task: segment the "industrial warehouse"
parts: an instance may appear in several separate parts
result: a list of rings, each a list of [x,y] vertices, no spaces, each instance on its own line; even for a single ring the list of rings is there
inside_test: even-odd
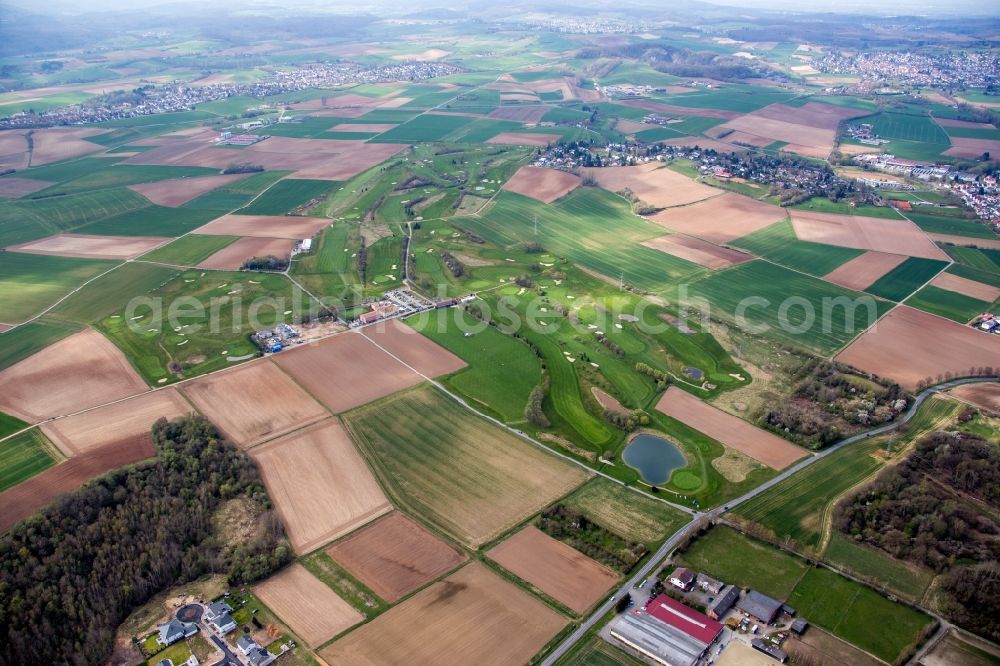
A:
[[[721,632],[723,625],[696,611],[668,597],[664,596],[656,600],[645,609],[636,609],[625,613],[611,629],[611,636],[625,644],[660,663],[670,666],[694,666]]]

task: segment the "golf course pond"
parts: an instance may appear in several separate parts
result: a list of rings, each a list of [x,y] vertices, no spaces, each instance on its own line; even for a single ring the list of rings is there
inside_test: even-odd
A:
[[[622,453],[622,459],[629,466],[637,470],[644,481],[652,485],[662,485],[668,482],[673,472],[686,466],[688,462],[676,445],[656,435],[648,433],[641,433],[631,440]]]

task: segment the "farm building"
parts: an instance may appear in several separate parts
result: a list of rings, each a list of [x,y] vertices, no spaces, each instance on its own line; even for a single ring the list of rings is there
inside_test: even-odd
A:
[[[737,608],[755,620],[766,625],[772,623],[781,610],[783,603],[773,599],[754,590],[750,590],[744,598],[737,604]]]
[[[794,634],[799,635],[803,634],[808,627],[808,622],[802,618],[798,618],[791,624],[790,629]]]
[[[666,666],[691,666],[698,661],[722,630],[722,625],[684,605],[666,597],[651,604],[647,610],[636,609],[622,615],[612,627],[611,634],[615,639]]]
[[[714,602],[710,603],[706,611],[708,617],[719,621],[725,614],[729,612],[739,598],[740,592],[740,588],[732,585],[724,589],[719,596],[716,597]]]
[[[676,588],[686,591],[690,589],[695,579],[695,574],[690,569],[683,567],[679,567],[668,577],[668,582]]]
[[[781,663],[784,663],[788,658],[787,653],[776,646],[759,638],[755,638],[751,640],[751,646],[755,649],[775,659]]]
[[[698,573],[696,579],[697,585],[705,592],[709,594],[716,595],[720,593],[725,586],[723,582],[710,577],[703,573]]]

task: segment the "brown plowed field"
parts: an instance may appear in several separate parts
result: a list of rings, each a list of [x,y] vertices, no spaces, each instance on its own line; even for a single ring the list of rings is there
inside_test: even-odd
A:
[[[628,119],[619,119],[615,125],[615,129],[625,134],[634,134],[646,130],[659,128],[659,125],[640,122]]]
[[[0,372],[0,411],[32,423],[51,417],[73,413],[146,391],[148,388],[120,351],[100,333],[88,328],[55,343],[35,354]]]
[[[106,472],[154,456],[155,452],[150,437],[146,436],[118,442],[114,445],[92,450],[49,468],[0,494],[0,532],[5,532],[17,522],[31,515],[48,504],[61,494],[77,489],[86,482]]]
[[[757,201],[734,193],[728,193],[686,206],[669,208],[647,218],[666,228],[703,239],[716,244],[723,244],[768,226],[787,217],[784,209]]]
[[[503,132],[485,141],[490,144],[517,145],[537,146],[542,147],[556,142],[560,139],[560,135],[556,134],[549,134],[518,132]]]
[[[238,240],[215,253],[200,263],[197,267],[204,268],[231,270],[239,270],[247,259],[255,257],[273,256],[286,259],[288,258],[297,241],[285,238],[244,237]]]
[[[310,238],[331,223],[329,219],[296,216],[251,215],[226,214],[196,229],[191,233],[210,235],[224,235],[274,239],[274,238],[295,239]]]
[[[775,141],[788,143],[782,150],[824,159],[832,150],[837,126],[844,119],[865,115],[867,112],[815,102],[810,102],[799,108],[780,104],[774,104],[736,118],[711,130],[716,138],[727,130],[736,130],[723,138],[727,141],[763,146]]]
[[[387,131],[398,126],[398,124],[384,123],[343,123],[330,128],[329,132],[374,132],[379,133]]]
[[[581,179],[576,175],[555,169],[531,166],[524,166],[519,169],[510,180],[503,185],[503,189],[527,196],[546,203],[551,203],[579,187]]]
[[[510,538],[494,547],[487,553],[490,558],[517,576],[577,613],[582,614],[598,602],[619,579],[618,574],[584,555],[570,546],[547,535],[533,526],[528,526]]]
[[[795,234],[801,240],[838,246],[947,261],[949,257],[929,239],[926,234],[910,221],[903,219],[886,219],[828,213],[821,213],[792,210],[791,216]]]
[[[805,450],[775,435],[756,427],[741,419],[718,409],[677,387],[671,386],[658,402],[656,409],[707,435],[728,447],[741,452],[776,470],[783,469],[795,461],[807,455]]]
[[[405,148],[404,144],[369,144],[359,140],[309,139],[282,137],[272,137],[244,149],[218,147],[200,136],[171,142],[130,158],[124,163],[139,164],[193,166],[224,168],[232,164],[249,162],[260,165],[269,170],[291,170],[296,172],[292,177],[306,179],[345,180],[381,162]]]
[[[863,254],[843,264],[824,276],[825,280],[852,290],[862,291],[884,275],[906,260],[906,256],[872,251],[868,251]]]
[[[488,114],[490,118],[528,123],[538,123],[544,115],[554,108],[546,105],[532,106],[526,106],[503,107],[495,109]]]
[[[165,180],[156,182],[132,185],[128,187],[158,205],[172,207],[178,207],[214,189],[241,179],[247,177],[246,174],[229,174]]]
[[[335,419],[329,419],[253,449],[250,453],[257,463],[269,492],[288,532],[291,544],[298,554],[307,553],[391,510],[391,506],[350,439]]]
[[[294,563],[262,582],[253,586],[253,591],[256,596],[310,646],[317,646],[363,620],[363,616],[339,596],[327,585],[315,577],[302,564]]]
[[[723,119],[729,120],[737,118],[743,115],[738,112],[704,108],[687,107],[657,102],[641,99],[636,100],[629,100],[615,103],[634,108],[637,108],[658,113],[688,116],[696,116]]]
[[[928,233],[927,235],[934,241],[939,242],[948,243],[960,246],[973,246],[981,248],[994,249],[1000,249],[1000,239],[986,239],[936,233]]]
[[[627,413],[628,410],[613,396],[596,387],[591,387],[592,393],[603,409],[615,411],[621,413]]]
[[[764,140],[758,145],[765,145],[777,141],[785,142],[791,145],[806,146],[826,156],[832,149],[836,131],[818,127],[812,127],[782,120],[762,117],[748,114],[725,123],[713,131],[732,130],[754,136],[760,137]],[[790,150],[787,145],[782,150]]]
[[[40,190],[55,184],[52,182],[27,178],[13,177],[0,178],[0,197],[11,198],[17,198]],[[0,165],[4,165],[3,157],[0,155]]]
[[[324,97],[306,101],[293,103],[294,108],[303,110],[310,109],[336,109],[354,107],[367,107],[372,108],[377,106],[381,99],[350,93],[344,95]]]
[[[720,195],[720,190],[697,182],[664,166],[658,162],[651,162],[639,166],[592,168],[581,168],[582,173],[593,178],[603,188],[615,193],[628,188],[642,201],[655,207],[663,208],[688,204]]]
[[[0,133],[0,168],[6,169],[10,168],[19,169],[27,168],[28,154],[28,145],[25,136],[27,130],[2,130]]]
[[[268,438],[272,438],[329,416],[328,412],[289,377],[270,361],[258,361],[229,370],[212,374],[184,384],[182,390],[189,400],[233,442],[246,448]]]
[[[1000,298],[1000,288],[962,277],[950,273],[942,272],[931,282],[933,286],[991,303]]]
[[[567,619],[513,584],[504,580],[479,563],[471,563],[448,578],[431,586],[322,650],[319,655],[329,664],[350,664],[354,666],[382,666],[386,664],[476,664],[480,666],[503,666],[526,663],[568,623]]]
[[[955,397],[978,406],[984,409],[1000,414],[1000,383],[979,383],[960,386],[953,389],[949,392]]]
[[[763,108],[748,115],[779,120],[806,126],[832,130],[836,130],[840,122],[847,119],[868,115],[870,112],[817,102],[809,102],[800,107],[794,107],[778,103]]]
[[[174,419],[195,411],[173,388],[146,393],[123,401],[43,424],[40,428],[68,458],[109,446],[117,446],[125,442],[151,438],[151,427],[159,418]]]
[[[950,137],[953,146],[941,154],[948,156],[966,159],[979,159],[985,151],[995,155],[1000,154],[1000,140]]]
[[[927,313],[905,306],[898,306],[838,355],[835,359],[866,371],[894,380],[907,389],[915,389],[920,381],[929,377],[935,381],[946,372],[962,375],[967,374],[970,367],[996,366],[1000,355],[1000,337]]]
[[[641,244],[714,270],[725,268],[751,260],[753,256],[746,253],[716,245],[700,239],[680,234],[675,234],[645,241]]]
[[[84,138],[104,133],[110,130],[90,127],[92,128],[55,128],[37,129],[32,133],[33,149],[31,156],[31,166],[39,166],[106,150],[105,146],[84,140]]]
[[[37,240],[7,247],[8,251],[23,253],[99,259],[129,259],[142,255],[158,246],[168,242],[171,238],[159,237],[101,236],[78,234],[59,234]]]
[[[360,332],[391,355],[396,357],[418,373],[427,377],[436,377],[456,372],[466,367],[466,362],[408,326],[394,319],[377,322],[373,325],[364,327]]]
[[[383,599],[392,603],[453,568],[467,559],[465,555],[398,512],[394,512],[329,547],[326,552],[331,558]]]
[[[421,377],[378,348],[366,337],[358,333],[350,332],[325,339],[316,344],[289,350],[274,358],[275,362],[320,401],[335,413],[340,413],[419,383]]]

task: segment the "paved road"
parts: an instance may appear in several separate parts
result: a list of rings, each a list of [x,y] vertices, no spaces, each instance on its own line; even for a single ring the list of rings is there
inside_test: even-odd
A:
[[[210,633],[210,637],[213,643],[223,652],[224,656],[223,658],[211,666],[243,666],[235,654],[231,650],[226,642],[213,633]]]
[[[841,449],[854,443],[896,429],[911,420],[921,404],[929,397],[943,390],[970,383],[995,382],[997,378],[967,378],[944,383],[923,391],[916,397],[912,406],[901,418],[892,423],[843,440],[838,443],[802,460],[775,477],[724,505],[704,513],[688,511],[695,517],[663,544],[637,573],[620,587],[609,600],[596,609],[576,630],[549,654],[543,662],[543,666],[551,666],[568,652],[610,610],[622,595],[632,589],[636,582],[648,577],[674,547],[683,538],[703,520],[714,520],[734,507],[757,496],[785,480],[794,474]]]

